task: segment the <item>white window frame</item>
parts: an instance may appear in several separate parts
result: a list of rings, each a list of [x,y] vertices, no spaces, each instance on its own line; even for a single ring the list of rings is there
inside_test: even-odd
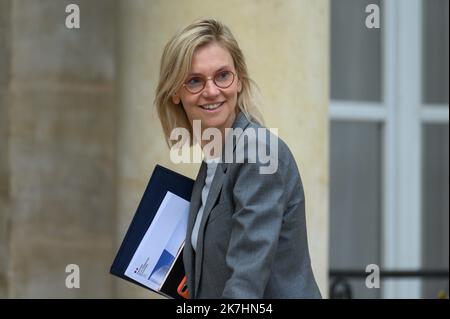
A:
[[[421,270],[422,242],[421,226],[422,206],[422,133],[423,123],[449,124],[449,105],[425,105],[422,101],[422,20],[423,0],[405,0],[389,1],[385,0],[382,5],[384,18],[382,24],[383,61],[382,96],[380,103],[352,101],[339,101],[331,100],[329,111],[331,121],[345,120],[381,123],[383,127],[382,140],[383,157],[382,173],[382,231],[382,270]],[[382,281],[382,298],[421,298],[421,283],[419,279],[403,280],[394,279]]]

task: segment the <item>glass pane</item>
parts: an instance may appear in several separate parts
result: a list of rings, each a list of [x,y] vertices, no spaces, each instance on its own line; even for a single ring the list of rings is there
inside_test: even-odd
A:
[[[332,270],[358,270],[364,272],[367,264],[376,264],[381,266],[381,186],[381,162],[382,156],[381,149],[381,124],[375,123],[362,123],[333,121],[331,125],[330,138],[330,257],[330,266]],[[380,289],[367,289],[362,280],[360,284],[352,284],[352,294],[354,298],[380,298]]]
[[[422,262],[424,270],[442,269],[449,269],[449,125],[435,125],[429,124],[424,126],[423,135],[423,185],[422,189],[423,207],[422,232],[423,236],[422,249]],[[441,290],[449,294],[449,282],[447,277],[441,280],[428,280],[423,283],[423,298],[436,298]]]
[[[446,103],[448,108],[449,98],[449,0],[428,0],[424,1],[423,20],[423,55],[424,61],[423,79],[424,103]]]
[[[382,67],[381,42],[381,33],[383,23],[382,18],[382,1],[368,0],[333,0],[331,3],[331,67],[331,99],[340,100],[373,101],[380,102],[382,97],[381,89]],[[377,4],[380,9],[380,29],[368,29],[365,25],[365,19],[369,14],[364,11],[368,4]]]

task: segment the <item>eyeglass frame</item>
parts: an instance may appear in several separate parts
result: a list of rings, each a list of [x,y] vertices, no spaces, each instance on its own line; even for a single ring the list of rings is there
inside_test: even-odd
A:
[[[182,86],[186,89],[185,90],[188,92],[192,94],[197,94],[201,92],[205,89],[207,81],[209,80],[213,80],[212,81],[216,87],[220,89],[224,89],[228,88],[233,84],[235,79],[237,75],[233,71],[227,70],[220,70],[216,72],[215,72],[213,76],[205,77],[201,75],[198,75],[198,77],[205,79],[203,87],[198,91],[197,92],[193,92],[191,91],[187,88],[187,84],[185,83],[184,82]],[[229,85],[225,87],[220,87],[222,86],[217,85],[214,79],[217,74],[221,73],[222,72],[230,72],[233,76],[233,78]]]

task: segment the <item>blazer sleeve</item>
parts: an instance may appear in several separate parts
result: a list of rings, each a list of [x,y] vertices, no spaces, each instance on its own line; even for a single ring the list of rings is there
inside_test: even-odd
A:
[[[235,210],[233,214],[231,236],[226,257],[226,262],[232,274],[225,284],[222,298],[263,298],[265,289],[269,278],[277,246],[283,219],[283,215],[287,208],[286,183],[286,178],[294,178],[295,174],[290,177],[285,166],[283,170],[281,160],[278,169],[272,174],[260,174],[260,163],[247,163],[241,164],[235,176],[233,195],[235,206]]]

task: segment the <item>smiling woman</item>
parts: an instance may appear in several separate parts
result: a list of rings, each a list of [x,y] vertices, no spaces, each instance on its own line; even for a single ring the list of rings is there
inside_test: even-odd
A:
[[[217,42],[211,42],[196,49],[194,53],[191,65],[191,70],[181,88],[176,91],[172,97],[174,104],[182,104],[190,124],[195,120],[200,120],[203,128],[215,127],[221,130],[223,137],[225,134],[225,127],[231,127],[235,120],[236,116],[237,95],[241,92],[242,88],[241,82],[238,78],[234,81],[234,75],[236,72],[232,58],[227,49],[222,46]]]
[[[303,187],[295,160],[286,144],[271,133],[254,135],[250,133],[262,129],[262,117],[252,96],[252,82],[248,74],[243,54],[229,29],[215,19],[203,19],[195,22],[174,36],[167,44],[162,57],[159,82],[156,92],[155,103],[168,145],[173,146],[172,131],[182,128],[188,130],[192,137],[188,143],[199,143],[205,156],[192,191],[183,258],[190,298],[321,298],[311,267],[307,241]],[[222,134],[218,139],[219,151],[208,155],[207,144],[201,137],[208,129],[215,129]],[[261,169],[266,162],[259,156],[261,149],[276,155],[277,168],[269,173]],[[243,156],[243,160],[227,161],[225,155],[229,144],[236,159]],[[249,150],[256,145],[259,149],[256,160],[249,157]],[[277,141],[275,153],[270,146],[274,137]],[[200,123],[201,130],[195,129],[196,123]]]
[[[192,24],[173,37],[165,47],[161,61],[160,76],[156,94],[155,103],[166,139],[169,146],[173,144],[169,137],[172,130],[176,127],[183,127],[192,130],[192,119],[206,119],[206,115],[197,110],[193,106],[213,109],[217,103],[226,102],[221,107],[225,106],[228,113],[233,109],[235,114],[240,111],[245,114],[248,119],[263,125],[263,118],[254,101],[253,95],[254,85],[248,74],[247,68],[243,54],[229,29],[217,21],[205,19]],[[230,120],[233,114],[226,115],[221,109],[220,116],[215,117],[212,121]]]

